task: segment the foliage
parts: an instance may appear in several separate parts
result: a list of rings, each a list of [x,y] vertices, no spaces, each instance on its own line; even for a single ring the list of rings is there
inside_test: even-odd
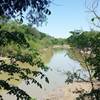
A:
[[[96,31],[92,31],[88,32],[86,31],[84,32],[83,32],[77,35],[78,34],[74,34],[70,37],[69,37],[67,41],[68,41],[68,42],[71,46],[76,48],[76,50],[78,50],[82,56],[83,57],[83,61],[85,64],[85,68],[87,69],[89,76],[89,80],[88,80],[91,84],[92,88],[90,93],[85,93],[80,95],[80,99],[78,97],[78,100],[86,100],[84,98],[84,97],[89,96],[91,96],[91,99],[89,100],[98,100],[98,99],[100,96],[100,91],[98,87],[98,89],[94,89],[94,84],[93,82],[95,77],[96,80],[100,80],[100,44],[99,46],[100,42],[100,32]],[[73,80],[78,78],[82,79],[79,77],[81,76],[77,77],[77,72],[73,74],[74,73],[71,73],[67,74],[69,75],[68,79],[72,80],[70,81],[73,82]],[[85,81],[84,79],[83,81]]]
[[[48,69],[44,64],[41,59],[39,54],[35,48],[30,43],[29,38],[34,39],[34,37],[32,37],[32,33],[28,30],[28,28],[27,26],[14,23],[10,23],[2,25],[1,24],[0,35],[0,53],[1,57],[0,62],[0,74],[7,73],[8,75],[8,77],[6,79],[2,80],[0,80],[0,88],[6,90],[8,94],[11,94],[16,95],[17,99],[19,100],[21,99],[30,100],[31,98],[27,93],[18,87],[11,83],[11,80],[20,81],[20,80],[24,80],[27,85],[33,83],[42,88],[42,84],[38,82],[35,78],[36,77],[40,77],[40,79],[43,79],[43,77],[48,84],[49,82],[49,81],[47,77],[42,72],[38,71],[34,71],[34,67],[39,67],[37,68],[42,69],[46,71]],[[27,66],[29,67],[23,67],[17,62],[25,63],[29,64]],[[5,57],[7,60],[6,62],[4,59]],[[26,33],[29,31],[30,33]],[[17,75],[17,77],[14,76]],[[31,35],[28,35],[29,34]],[[2,99],[2,96],[1,97]]]
[[[99,46],[100,42],[100,32],[92,31],[88,32],[84,32],[80,34],[75,36],[76,35],[73,36],[72,34],[72,36],[68,38],[68,42],[71,43],[69,44],[75,47],[79,50],[83,52],[83,54],[82,55],[86,53],[86,60],[92,68],[92,70],[96,71],[95,72],[94,76],[99,79],[100,72],[99,68],[100,64],[99,61],[100,63],[100,44]],[[88,53],[89,52],[91,53]]]
[[[16,18],[21,20],[19,21],[23,21],[24,18],[27,18],[30,23],[33,24],[38,25],[42,23],[46,20],[47,15],[50,15],[51,13],[51,12],[48,8],[51,1],[49,0],[0,0],[0,16],[5,16],[9,18]]]
[[[19,33],[19,36],[22,36],[24,35],[30,46],[35,48],[39,49],[52,46],[55,45],[62,45],[66,42],[65,41],[64,39],[57,39],[46,34],[38,31],[36,28],[32,27],[31,27],[27,25],[12,21],[9,21],[9,22],[5,24],[1,24],[1,31],[5,30],[14,34],[17,32],[17,36]],[[4,34],[6,34],[5,32]],[[23,37],[19,37],[21,38]],[[21,32],[21,35],[20,34]]]
[[[9,94],[13,94],[16,95],[17,99],[17,100],[21,99],[30,100],[31,98],[26,92],[17,87],[12,84],[10,84],[10,80],[14,80],[12,79],[19,81],[19,79],[25,80],[27,85],[31,83],[30,82],[34,83],[41,88],[42,88],[42,85],[38,82],[34,78],[40,76],[41,80],[43,77],[48,84],[49,82],[49,81],[47,77],[42,73],[37,71],[32,70],[31,67],[33,66],[36,66],[40,68],[45,70],[47,69],[44,65],[40,58],[39,54],[35,51],[33,44],[33,42],[31,45],[30,41],[34,40],[33,34],[29,35],[27,34],[33,33],[35,32],[31,32],[31,30],[33,31],[34,30],[30,28],[25,25],[21,25],[20,22],[21,21],[22,23],[25,18],[29,21],[29,25],[35,24],[36,25],[41,25],[47,19],[47,15],[50,15],[51,13],[51,12],[48,8],[51,1],[49,0],[0,0],[0,50],[0,56],[2,56],[0,60],[0,74],[4,73],[8,73],[9,78],[5,80],[0,80],[0,88],[6,90]],[[22,68],[18,62],[26,63],[30,64],[27,66],[32,66],[27,68]],[[13,18],[18,20],[19,24],[13,23],[7,23],[9,19],[11,19]],[[14,79],[14,75],[17,74],[18,74],[18,79]],[[6,62],[4,59],[4,58],[8,59]],[[1,99],[3,99],[1,95],[0,98]]]
[[[91,42],[93,43],[91,43],[91,47],[92,51],[91,49],[91,54],[87,59],[88,63],[89,61],[90,66],[92,66],[93,70],[95,73],[94,72],[94,77],[98,79],[99,81],[100,79],[100,33],[95,36],[94,37]]]
[[[71,35],[67,40],[72,46],[76,47],[82,49],[80,48],[90,47],[91,46],[91,42],[95,35],[99,34],[99,32],[95,31],[90,30],[92,31],[88,32],[90,31],[85,31],[78,34],[75,32],[73,32],[75,33]]]

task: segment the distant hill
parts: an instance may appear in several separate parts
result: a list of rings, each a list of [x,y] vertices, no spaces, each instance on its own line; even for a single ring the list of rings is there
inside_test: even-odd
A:
[[[21,38],[25,37],[26,43],[27,41],[29,45],[34,49],[40,49],[49,47],[55,45],[63,45],[66,41],[63,39],[57,39],[53,37],[39,31],[37,29],[27,25],[18,23],[13,21],[11,21],[5,24],[0,25],[1,29],[0,27],[0,31],[5,31],[3,32],[4,33],[0,32],[0,40],[1,44],[0,42],[1,45],[4,43],[4,45],[2,45],[4,46],[0,46],[1,50],[0,52],[1,54],[3,53],[5,54],[7,52],[13,52],[11,51],[15,52],[17,51],[22,47],[18,47],[16,43],[15,42],[14,37],[10,37],[13,35],[14,36],[15,34],[17,38],[20,39],[19,44],[21,40],[24,40]],[[6,41],[10,41],[9,43]],[[16,40],[18,43],[17,39]],[[3,38],[4,37],[6,38]]]

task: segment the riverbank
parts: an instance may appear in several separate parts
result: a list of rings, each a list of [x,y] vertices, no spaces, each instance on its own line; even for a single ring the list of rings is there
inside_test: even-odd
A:
[[[56,45],[45,48],[39,49],[39,53],[43,62],[46,64],[48,64],[50,60],[51,56],[52,57],[55,50],[62,50],[63,49],[67,51],[69,48],[70,50],[70,46],[66,44],[67,45],[63,44],[65,45]]]
[[[85,91],[90,92],[91,90],[91,84],[87,82],[75,82],[68,85],[65,85],[54,90],[53,90],[49,93],[46,94],[48,95],[44,95],[40,100],[75,100],[76,98],[77,97],[78,97],[80,93],[78,92],[83,91]],[[99,88],[98,87],[100,88],[100,82],[95,82],[94,84],[95,88]]]
[[[80,62],[80,65],[85,68],[86,66],[85,62],[84,61],[84,56],[82,56],[82,53],[81,55],[80,50],[74,47],[70,47],[68,50],[67,48],[68,52],[69,57],[70,57],[75,60]]]
[[[53,46],[54,50],[56,48],[68,49],[70,49],[70,45],[66,44],[62,45],[55,45]]]
[[[47,51],[49,49],[70,49],[71,48],[70,45],[66,44],[62,45],[54,45],[44,48],[39,49],[39,51]]]

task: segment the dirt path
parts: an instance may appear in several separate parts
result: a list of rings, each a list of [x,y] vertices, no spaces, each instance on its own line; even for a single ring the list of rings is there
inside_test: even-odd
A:
[[[67,85],[64,86],[50,92],[51,93],[46,93],[48,94],[44,96],[40,99],[43,100],[75,100],[76,97],[78,97],[79,93],[75,93],[76,90],[80,91],[81,90],[85,91],[84,90],[90,91],[91,89],[91,84],[89,83],[84,82],[80,83],[76,83],[75,81],[75,83]],[[100,87],[100,82],[99,85]],[[96,84],[95,87],[97,86]]]

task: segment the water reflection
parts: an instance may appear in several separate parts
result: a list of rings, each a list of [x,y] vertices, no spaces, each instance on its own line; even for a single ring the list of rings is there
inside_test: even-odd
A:
[[[40,53],[42,61],[46,64],[48,64],[50,61],[54,53],[52,49],[53,48],[46,48],[42,50],[41,49]]]
[[[43,80],[41,80],[37,78],[38,82],[39,80],[41,84],[42,82],[43,88],[42,90],[38,87],[36,85],[32,84],[29,86],[27,86],[24,82],[19,86],[23,89],[29,94],[32,96],[33,96],[39,100],[43,95],[52,90],[65,84],[65,80],[66,76],[64,76],[63,72],[71,70],[70,71],[76,70],[81,68],[79,62],[76,61],[71,58],[67,55],[67,51],[65,49],[61,50],[63,49],[53,49],[51,52],[51,54],[47,54],[45,53],[50,53],[50,50],[49,52],[45,52],[44,58],[49,60],[46,61],[48,61],[48,65],[47,62],[45,62],[46,64],[50,69],[49,71],[45,73],[46,72],[44,72],[49,79],[50,83],[50,84],[45,83],[45,81]]]

